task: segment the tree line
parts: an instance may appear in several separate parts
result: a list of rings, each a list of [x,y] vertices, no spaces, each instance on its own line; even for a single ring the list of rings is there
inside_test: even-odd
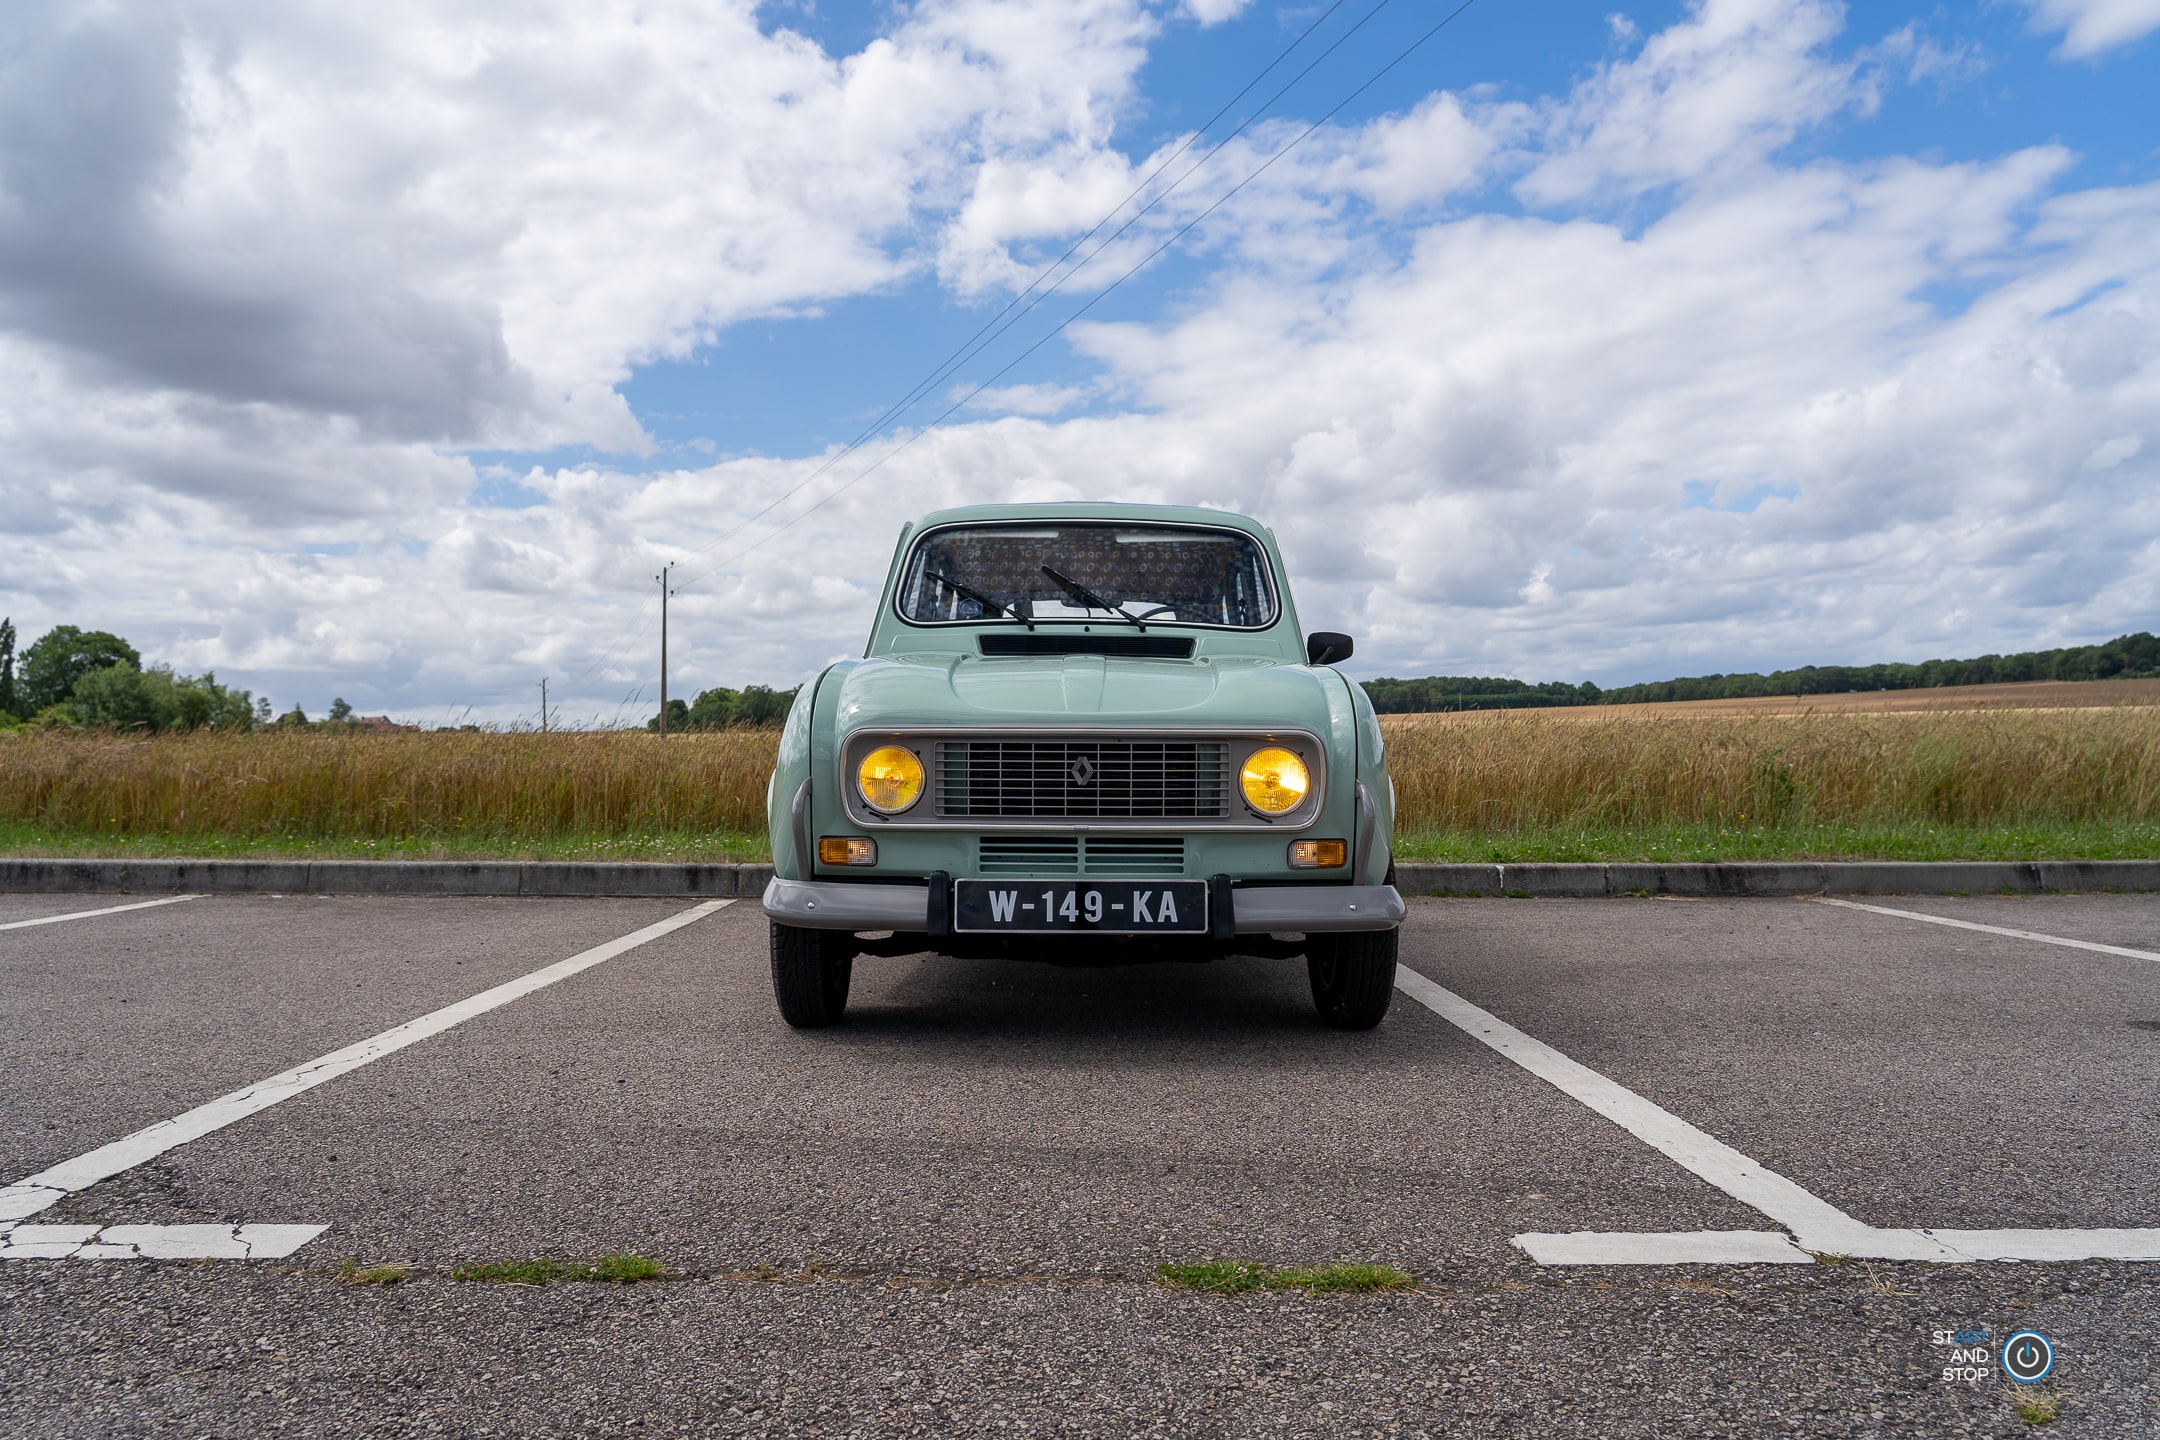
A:
[[[158,730],[212,727],[247,728],[268,718],[268,701],[220,684],[212,672],[190,677],[161,664],[144,667],[139,651],[116,634],[64,625],[55,627],[17,655],[17,635],[11,619],[0,619],[0,727],[28,723],[46,726]]]
[[[1493,677],[1384,678],[1364,683],[1377,712],[1412,713],[1832,694],[2047,680],[2072,681],[2160,676],[2160,637],[2139,631],[2095,645],[2004,655],[1857,666],[1810,666],[1766,673],[1745,672],[1688,677],[1603,689],[1591,683],[1550,682],[1538,684]]]
[[[699,692],[691,703],[672,697],[666,705],[668,732],[716,730],[742,726],[765,727],[783,723],[800,687],[779,691],[757,684],[737,690],[721,686]],[[657,714],[645,725],[650,732],[660,730],[660,718]]]
[[[312,721],[299,706],[275,718],[269,698],[220,684],[212,671],[188,676],[162,664],[143,665],[140,651],[115,633],[58,625],[18,653],[16,629],[9,618],[0,620],[0,729],[22,726],[72,729],[99,728],[151,732],[208,728],[251,729],[260,726],[344,728],[358,724],[351,705],[341,697],[333,701],[326,721]]]

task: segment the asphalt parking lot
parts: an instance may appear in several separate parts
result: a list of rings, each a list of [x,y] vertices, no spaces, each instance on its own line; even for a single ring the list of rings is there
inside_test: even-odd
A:
[[[1380,1030],[1345,1034],[1317,1023],[1297,961],[1090,970],[921,958],[860,960],[845,1026],[797,1034],[773,1012],[756,902],[693,908],[680,901],[221,896],[135,909],[119,897],[0,895],[0,1185],[27,1180],[262,1080],[673,919],[675,927],[252,1108],[17,1218],[89,1239],[152,1227],[325,1226],[284,1257],[258,1260],[0,1259],[0,1414],[7,1434],[1646,1435],[2001,1435],[2026,1431],[2001,1376],[1956,1378],[1947,1335],[2041,1330],[2055,1345],[2050,1435],[2160,1436],[2160,1260],[1976,1260],[1989,1247],[2130,1253],[2160,1221],[2160,961],[1915,919],[1914,914],[2160,954],[2160,895],[1879,900],[1896,914],[1806,900],[1414,900],[1405,934],[1406,987]],[[1232,1257],[1285,1265],[1374,1260],[1420,1277],[1397,1296],[1200,1295],[1155,1284],[1156,1265]],[[615,1254],[661,1259],[671,1278],[642,1285],[460,1283],[458,1263]],[[1539,1263],[1588,1234],[1592,1251],[1697,1247],[1699,1264]],[[349,1284],[345,1263],[407,1267],[394,1287]]]

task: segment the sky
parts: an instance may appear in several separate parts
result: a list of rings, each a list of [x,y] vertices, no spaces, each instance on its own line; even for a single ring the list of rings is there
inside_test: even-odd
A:
[[[2160,0],[1578,2],[1563,0],[983,0],[332,5],[304,0],[23,1],[0,12],[0,607],[27,641],[55,623],[118,631],[154,660],[321,713],[333,696],[410,721],[532,724],[546,676],[556,724],[641,722],[659,694],[659,570],[672,562],[669,690],[797,682],[862,647],[898,527],[934,507],[994,500],[1159,500],[1243,511],[1275,528],[1305,624],[1355,635],[1354,675],[1485,674],[1617,684],[1684,674],[2028,651],[2160,627]]]

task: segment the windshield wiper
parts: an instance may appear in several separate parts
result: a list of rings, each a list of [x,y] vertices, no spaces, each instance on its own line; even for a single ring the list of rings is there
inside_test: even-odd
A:
[[[1047,565],[1042,565],[1041,572],[1059,586],[1069,599],[1088,608],[1107,611],[1145,631],[1145,622],[1116,605],[1112,604],[1098,594]]]
[[[947,587],[964,599],[970,600],[984,607],[989,613],[1010,618],[1033,628],[1031,608],[1024,598],[1012,603],[1001,602],[970,586],[940,574],[924,570],[926,577]]]

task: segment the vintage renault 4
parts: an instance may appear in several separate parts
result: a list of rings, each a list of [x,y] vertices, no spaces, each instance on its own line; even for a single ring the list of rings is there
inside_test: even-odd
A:
[[[1392,884],[1393,794],[1379,728],[1365,691],[1331,667],[1352,653],[1347,635],[1301,632],[1273,534],[1248,518],[1206,509],[1115,504],[988,505],[937,512],[902,530],[865,655],[834,664],[801,690],[787,719],[767,802],[775,875],[765,893],[777,1007],[791,1026],[827,1026],[842,1018],[856,957],[924,953],[1098,964],[1252,955],[1306,959],[1319,1015],[1343,1029],[1378,1025],[1391,1000],[1403,903]]]

